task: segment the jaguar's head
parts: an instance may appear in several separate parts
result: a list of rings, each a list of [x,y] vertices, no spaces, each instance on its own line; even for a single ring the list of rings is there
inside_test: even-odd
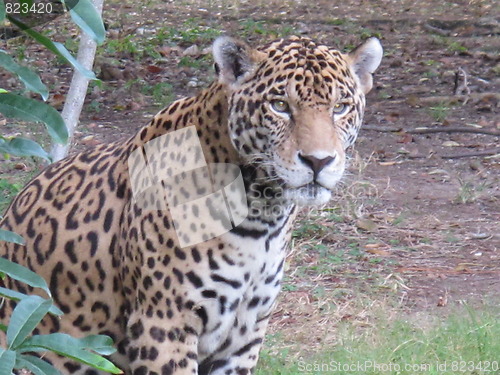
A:
[[[355,140],[362,122],[366,95],[372,87],[372,74],[379,66],[383,52],[379,40],[372,37],[347,55],[303,37],[293,37],[276,41],[258,49],[253,49],[243,42],[227,37],[221,37],[214,42],[214,58],[220,82],[225,86],[229,100],[229,132],[233,145],[245,162],[253,164],[266,172],[266,178],[274,180],[284,190],[284,195],[300,204],[324,204],[331,198],[331,191],[343,175],[346,162],[346,150]]]

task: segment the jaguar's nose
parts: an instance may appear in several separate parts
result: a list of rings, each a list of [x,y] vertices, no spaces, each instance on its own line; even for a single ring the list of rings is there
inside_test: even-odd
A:
[[[314,175],[314,179],[316,179],[318,175],[321,171],[323,169],[329,164],[336,159],[332,156],[328,156],[324,158],[318,158],[314,156],[310,155],[304,155],[299,153],[298,156],[299,160],[307,166],[312,170]]]

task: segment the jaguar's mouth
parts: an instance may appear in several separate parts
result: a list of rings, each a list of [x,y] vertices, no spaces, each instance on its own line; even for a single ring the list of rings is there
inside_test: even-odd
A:
[[[331,199],[332,195],[332,191],[319,184],[316,182],[311,182],[307,184],[299,187],[294,188],[288,187],[285,191],[285,197],[288,199],[301,206],[316,205],[321,205],[327,203]]]

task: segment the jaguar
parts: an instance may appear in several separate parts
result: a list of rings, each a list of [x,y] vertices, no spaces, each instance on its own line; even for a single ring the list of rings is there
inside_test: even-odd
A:
[[[110,335],[118,350],[109,358],[128,375],[151,375],[246,375],[254,372],[268,323],[279,292],[293,222],[301,206],[327,204],[335,186],[344,174],[347,148],[354,143],[362,122],[365,106],[365,96],[372,88],[372,76],[381,61],[383,50],[378,39],[370,38],[346,54],[305,37],[286,37],[255,48],[236,38],[222,36],[214,41],[213,52],[216,80],[195,96],[177,100],[154,116],[151,121],[128,140],[99,145],[52,164],[26,185],[12,202],[0,224],[1,228],[15,232],[24,237],[26,246],[0,242],[0,255],[32,269],[47,280],[56,304],[65,313],[60,319],[48,315],[42,322],[36,333],[65,332],[77,337],[93,334]],[[96,370],[56,355],[45,354],[43,358],[68,374],[100,374]],[[5,320],[15,306],[14,302],[2,304],[0,319]],[[22,292],[30,291],[17,281],[1,281]],[[5,341],[5,334],[0,331],[0,341]]]

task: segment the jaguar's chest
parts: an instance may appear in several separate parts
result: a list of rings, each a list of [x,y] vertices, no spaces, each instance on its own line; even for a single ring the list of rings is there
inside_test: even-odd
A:
[[[285,258],[289,242],[289,218],[278,225],[263,231],[240,229],[227,233],[218,239],[223,245],[223,249],[219,252],[211,252],[211,263],[218,266],[205,275],[204,291],[191,291],[192,296],[195,300],[197,308],[202,309],[206,312],[207,320],[199,339],[199,355],[202,360],[208,357],[226,355],[236,348],[241,346],[241,342],[248,342],[252,340],[252,336],[257,335],[260,329],[259,322],[263,321],[267,322],[267,318],[271,312],[280,290],[280,283],[282,278]]]

